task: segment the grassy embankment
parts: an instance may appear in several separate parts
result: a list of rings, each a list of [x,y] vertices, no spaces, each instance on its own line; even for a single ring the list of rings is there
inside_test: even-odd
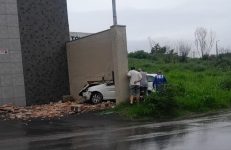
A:
[[[115,111],[120,114],[132,118],[141,118],[145,117],[152,118],[163,118],[176,117],[183,116],[188,114],[201,113],[219,110],[231,107],[231,54],[225,54],[220,59],[216,58],[212,58],[207,60],[195,59],[190,59],[186,62],[182,63],[178,61],[173,63],[167,63],[161,60],[153,60],[149,58],[143,59],[129,58],[129,66],[134,66],[137,68],[143,68],[146,72],[150,73],[154,73],[160,69],[166,76],[169,84],[162,93],[154,93],[150,96],[146,97],[146,101],[139,104],[132,105],[132,106],[127,103],[122,104],[116,107]]]

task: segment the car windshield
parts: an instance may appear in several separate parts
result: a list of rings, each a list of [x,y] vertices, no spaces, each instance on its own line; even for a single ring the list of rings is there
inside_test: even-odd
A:
[[[148,82],[153,82],[154,81],[154,77],[152,76],[147,76]]]
[[[108,86],[114,85],[114,82],[112,81],[107,81],[106,84]]]

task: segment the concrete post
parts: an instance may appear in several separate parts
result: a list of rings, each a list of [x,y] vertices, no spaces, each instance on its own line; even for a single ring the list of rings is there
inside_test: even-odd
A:
[[[127,48],[126,29],[126,27],[125,26],[121,26],[117,25],[111,27],[112,43],[112,50],[114,69],[115,77],[116,95],[116,100],[117,104],[128,100],[129,95],[128,84],[127,71],[128,73],[128,62],[127,53],[128,55]]]

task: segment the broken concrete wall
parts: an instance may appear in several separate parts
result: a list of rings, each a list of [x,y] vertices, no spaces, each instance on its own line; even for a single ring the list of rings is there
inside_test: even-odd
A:
[[[102,32],[71,42],[70,41],[67,45],[67,51],[69,71],[70,89],[72,95],[76,98],[78,98],[78,93],[88,81],[97,81],[102,80],[102,76],[103,77],[107,80],[112,80],[113,62],[112,62],[111,39],[111,34],[110,30],[107,30]]]
[[[126,34],[126,30],[125,26],[112,26],[111,29],[101,32],[67,43],[67,52],[69,73],[70,91],[71,95],[75,97],[75,98],[79,98],[78,93],[88,81],[96,81],[100,80],[104,77],[105,80],[113,80],[112,73],[114,71],[116,89],[117,95],[117,102],[120,102],[126,100],[128,96],[128,80],[126,76],[128,69],[127,51]]]

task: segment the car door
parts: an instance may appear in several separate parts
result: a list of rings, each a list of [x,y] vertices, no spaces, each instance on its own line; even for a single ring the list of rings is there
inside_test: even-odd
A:
[[[108,99],[116,99],[116,94],[115,85],[111,84],[106,84],[105,82],[105,92],[104,90],[103,95],[105,100]]]
[[[148,75],[147,74],[148,82],[148,91],[153,91],[153,86],[154,76]]]

